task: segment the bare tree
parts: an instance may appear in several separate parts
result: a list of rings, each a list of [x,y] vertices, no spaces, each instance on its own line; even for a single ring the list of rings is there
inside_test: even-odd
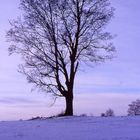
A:
[[[112,58],[113,53],[115,49],[110,41],[113,37],[109,33],[103,30],[112,17],[114,9],[110,5],[109,0],[21,0],[20,7],[23,11],[23,16],[15,20],[11,21],[11,28],[7,34],[8,39],[13,42],[9,48],[9,53],[16,53],[21,55],[24,61],[24,62],[20,67],[21,72],[26,75],[28,81],[33,84],[38,88],[45,91],[47,93],[49,92],[57,96],[65,97],[66,103],[66,108],[65,115],[73,115],[73,93],[75,76],[80,65],[84,62],[88,63],[92,63],[103,62],[104,60]]]
[[[133,115],[131,116],[136,115],[140,115],[140,99],[136,99],[138,100],[132,102],[132,103],[127,106],[129,106],[128,111],[128,115]]]

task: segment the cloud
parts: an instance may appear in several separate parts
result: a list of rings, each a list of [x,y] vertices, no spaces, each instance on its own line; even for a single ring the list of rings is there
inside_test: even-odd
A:
[[[18,105],[23,104],[35,104],[39,102],[39,100],[30,99],[19,97],[1,97],[0,100],[0,104],[14,105],[20,104]]]

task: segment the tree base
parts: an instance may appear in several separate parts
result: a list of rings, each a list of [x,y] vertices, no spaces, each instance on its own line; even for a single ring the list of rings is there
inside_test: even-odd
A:
[[[65,116],[73,116],[73,97],[67,97],[65,98],[66,100],[66,109],[64,115]]]

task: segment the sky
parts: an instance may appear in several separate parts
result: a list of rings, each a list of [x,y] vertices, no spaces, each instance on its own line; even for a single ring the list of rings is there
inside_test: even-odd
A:
[[[99,115],[107,109],[110,108],[114,109],[116,115],[126,115],[127,113],[128,104],[132,101],[140,97],[140,54],[139,56],[140,48],[140,8],[139,10],[140,0],[131,0],[127,1],[123,0],[111,0],[112,6],[116,9],[114,17],[107,27],[107,30],[117,37],[113,38],[113,42],[117,50],[116,54],[114,59],[105,63],[98,65],[93,68],[87,67],[81,68],[79,72],[76,77],[75,87],[74,110],[74,114],[80,114],[85,113],[95,115]],[[15,55],[9,56],[8,52],[8,48],[9,44],[6,40],[6,32],[10,28],[9,21],[16,18],[21,15],[19,8],[18,9],[20,0],[1,0],[0,9],[0,120],[6,120],[23,119],[30,118],[34,116],[47,116],[57,114],[65,109],[65,104],[63,99],[57,99],[55,104],[52,107],[53,101],[53,97],[44,93],[36,91],[31,91],[32,85],[28,84],[25,77],[18,72],[18,66],[21,62],[20,56]]]

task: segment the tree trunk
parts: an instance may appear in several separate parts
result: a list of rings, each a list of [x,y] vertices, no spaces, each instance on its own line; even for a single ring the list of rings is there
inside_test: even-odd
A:
[[[71,94],[65,97],[66,103],[66,107],[65,114],[63,115],[68,116],[73,116],[73,95]]]

